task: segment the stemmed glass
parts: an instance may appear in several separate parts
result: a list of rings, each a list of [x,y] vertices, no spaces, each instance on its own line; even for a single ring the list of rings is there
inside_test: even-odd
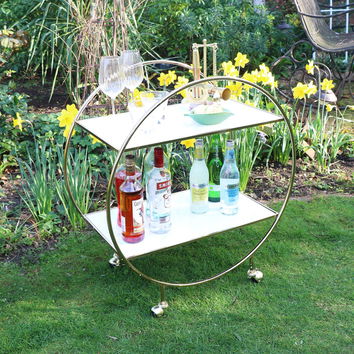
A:
[[[117,56],[106,56],[101,58],[100,62],[99,77],[99,86],[102,92],[111,98],[112,106],[112,113],[115,114],[114,100],[123,90],[126,85],[125,80],[125,73],[122,58]]]
[[[125,50],[121,52],[122,63],[125,69],[125,77],[126,75],[125,87],[132,92],[142,83],[144,76],[142,61],[139,50]]]

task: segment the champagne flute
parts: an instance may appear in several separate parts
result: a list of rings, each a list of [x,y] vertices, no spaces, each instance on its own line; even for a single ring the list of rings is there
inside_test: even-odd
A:
[[[99,77],[99,86],[102,92],[111,98],[112,108],[112,112],[114,116],[115,113],[114,101],[118,94],[122,92],[125,86],[125,76],[124,69],[121,57],[115,56],[105,56],[101,58],[100,62]]]
[[[124,50],[121,54],[122,62],[125,69],[125,77],[126,75],[125,87],[132,92],[141,84],[144,78],[144,73],[143,68],[142,61],[139,50]]]

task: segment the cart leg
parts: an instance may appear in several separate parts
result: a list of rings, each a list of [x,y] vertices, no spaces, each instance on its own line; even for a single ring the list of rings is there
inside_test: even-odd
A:
[[[160,285],[160,292],[161,300],[158,305],[154,306],[151,308],[151,312],[152,316],[156,317],[160,317],[164,315],[164,309],[165,309],[169,306],[165,296],[165,287],[164,285]]]
[[[118,254],[114,253],[112,257],[113,258],[110,258],[108,262],[109,262],[109,264],[112,268],[120,266],[120,260]]]
[[[256,268],[255,269],[253,256],[251,257],[250,258],[250,268],[247,272],[248,279],[253,280],[253,281],[258,283],[259,282],[263,279],[263,272],[262,272]]]

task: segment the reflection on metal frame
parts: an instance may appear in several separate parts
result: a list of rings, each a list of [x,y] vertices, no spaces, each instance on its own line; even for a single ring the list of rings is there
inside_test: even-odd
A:
[[[121,260],[128,264],[130,268],[140,276],[152,282],[165,286],[183,287],[206,283],[212,280],[217,279],[235,269],[255,254],[271,233],[279,221],[289,200],[294,180],[295,170],[295,144],[292,126],[283,109],[274,97],[263,88],[258,85],[243,79],[229,76],[216,76],[205,78],[188,83],[171,92],[147,111],[133,127],[129,135],[122,144],[115,161],[113,165],[107,188],[106,197],[106,218],[110,236],[116,252]],[[130,140],[137,130],[150,114],[154,112],[159,106],[178,93],[192,86],[209,82],[217,82],[219,81],[228,81],[239,82],[254,87],[269,99],[276,106],[284,120],[289,131],[291,140],[292,156],[292,166],[288,189],[283,203],[271,226],[254,248],[245,256],[234,265],[226,270],[208,278],[188,283],[176,283],[164,281],[148,276],[133,265],[129,259],[125,258],[117,243],[112,226],[111,216],[111,197],[114,180],[114,176],[120,159]],[[98,87],[88,98],[80,109],[71,126],[64,153],[64,176],[66,185],[71,199],[80,214],[84,216],[73,197],[68,179],[67,168],[69,146],[75,124],[80,118],[84,110],[99,91]],[[151,61],[143,62],[144,65],[163,63],[178,65],[187,69],[192,69],[189,65],[179,62],[164,60]]]

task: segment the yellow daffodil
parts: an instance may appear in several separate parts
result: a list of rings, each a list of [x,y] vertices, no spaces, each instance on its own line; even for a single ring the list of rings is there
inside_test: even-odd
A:
[[[177,78],[177,76],[174,71],[169,70],[167,74],[163,73],[162,72],[158,78],[160,86],[167,86],[174,82]]]
[[[197,139],[192,138],[194,139],[189,139],[181,141],[181,144],[185,146],[187,149],[194,146],[194,144],[196,140]]]
[[[347,106],[350,110],[354,110],[354,105],[349,105]]]
[[[70,128],[78,112],[77,108],[76,108],[75,104],[71,104],[73,105],[68,105],[67,104],[66,109],[62,110],[61,114],[58,116],[59,124],[60,127],[65,127],[63,134],[66,138],[68,137],[70,130]]]
[[[176,89],[188,83],[189,81],[189,79],[184,76],[178,76],[177,81],[174,86],[175,90]],[[187,91],[183,90],[178,93],[182,95],[182,97],[186,97],[186,92]]]
[[[141,98],[141,93],[136,87],[133,92],[133,103],[138,107],[142,107],[143,105]]]
[[[228,88],[231,90],[231,98],[236,99],[240,96],[242,95],[242,89],[243,91],[242,83],[240,82],[237,82],[230,84],[225,87]]]
[[[227,61],[229,62],[224,62],[220,65],[222,65],[223,73],[226,76],[230,76],[237,77],[239,76],[239,72],[236,68],[232,63],[231,61]]]
[[[102,143],[101,140],[90,134],[89,136],[92,138],[92,144],[101,143]]]
[[[257,81],[257,77],[256,77],[250,73],[249,72],[245,72],[242,77],[244,79],[249,81],[253,83],[256,83]],[[248,85],[244,85],[245,90],[247,91],[253,86]]]
[[[308,64],[305,67],[308,74],[314,75],[314,68],[315,68],[313,60],[308,60]]]
[[[311,97],[309,96],[316,94],[318,90],[317,89],[316,85],[313,84],[313,81],[311,81],[307,86],[306,93],[307,97]]]
[[[293,93],[293,97],[296,99],[301,99],[305,98],[305,97],[308,87],[307,85],[299,82],[296,87],[292,89]]]
[[[239,52],[238,52],[236,57],[235,58],[235,66],[237,66],[242,68],[246,67],[245,66],[249,61],[247,57],[247,55],[243,54]]]
[[[246,100],[245,103],[246,104],[253,107],[256,107],[254,103],[255,102],[249,101],[251,100]]]
[[[326,110],[327,112],[331,112],[333,109],[333,108],[337,107],[335,105],[327,104],[326,105]]]
[[[269,73],[270,71],[269,67],[264,64],[266,63],[263,63],[259,65],[260,71],[264,73]]]
[[[19,113],[17,111],[16,115],[16,119],[13,119],[13,125],[14,127],[18,127],[21,131],[23,130],[22,125],[22,124],[24,121],[21,117]]]
[[[335,85],[333,84],[333,80],[329,80],[326,78],[322,81],[321,85],[321,89],[324,90],[331,90]]]

